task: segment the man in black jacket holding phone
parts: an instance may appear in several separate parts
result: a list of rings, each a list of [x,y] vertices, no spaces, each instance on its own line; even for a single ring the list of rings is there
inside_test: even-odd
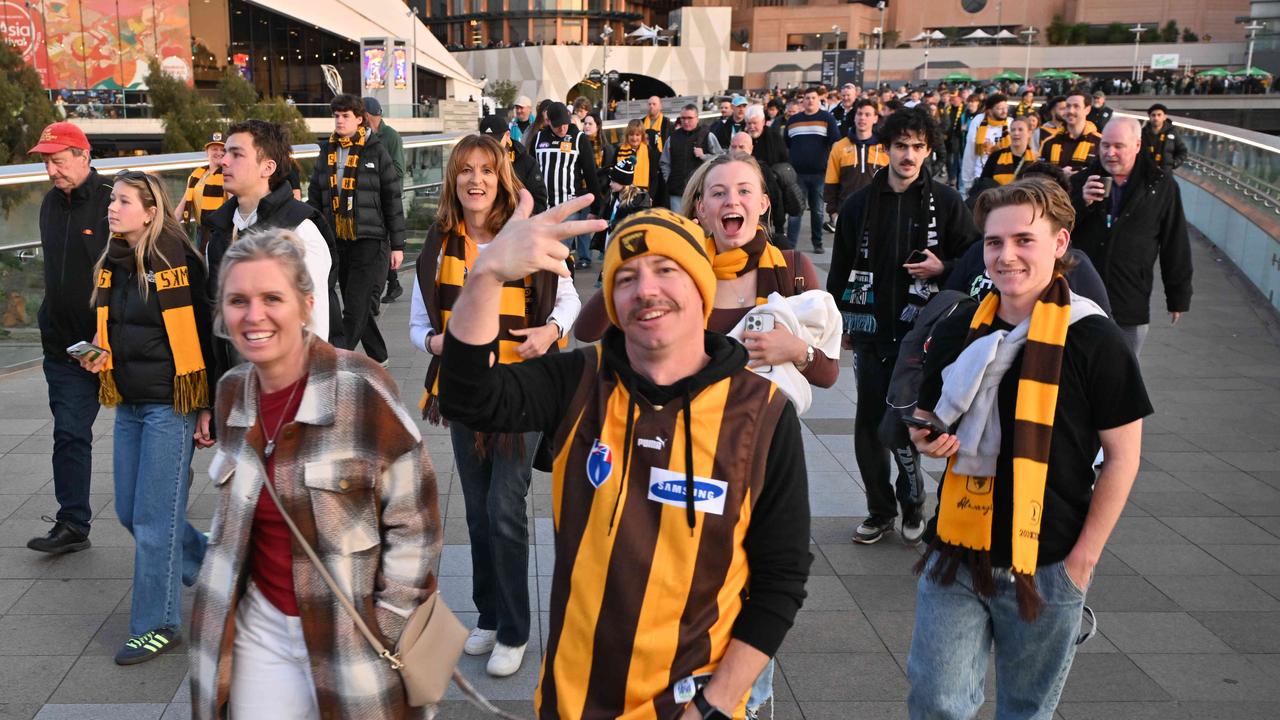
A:
[[[43,365],[54,422],[53,477],[58,508],[55,523],[46,536],[31,539],[26,546],[37,551],[56,554],[73,552],[90,547],[89,534],[92,511],[90,502],[92,427],[99,410],[99,376],[84,370],[66,349],[79,341],[93,341],[96,321],[89,300],[94,286],[92,268],[103,251],[109,235],[106,218],[113,183],[90,166],[90,144],[83,131],[70,122],[56,122],[45,128],[38,144],[27,152],[40,155],[53,186],[42,201],[39,219],[41,246],[44,257],[45,295],[38,314],[44,356]]]
[[[840,208],[827,288],[843,314],[846,345],[853,347],[858,399],[855,427],[855,455],[866,487],[869,517],[853,532],[854,543],[873,544],[894,527],[899,503],[903,514],[902,538],[911,544],[919,540],[923,532],[923,477],[915,447],[886,448],[877,433],[886,411],[886,394],[901,342],[924,305],[944,281],[952,263],[979,236],[971,215],[957,191],[935,180],[924,166],[933,149],[943,142],[937,124],[924,108],[911,108],[891,114],[879,129],[879,139],[889,154],[889,165],[867,186],[851,195]],[[897,496],[890,480],[890,450],[899,469]]]

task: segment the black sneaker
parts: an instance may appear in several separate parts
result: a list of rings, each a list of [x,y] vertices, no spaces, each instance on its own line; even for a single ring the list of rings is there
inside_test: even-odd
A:
[[[895,524],[895,517],[888,517],[870,516],[861,523],[855,530],[852,537],[852,541],[859,544],[872,544],[880,540],[886,532],[893,531]]]
[[[823,226],[823,230],[828,233],[835,233],[836,229],[834,224],[829,220],[824,222]]]
[[[83,533],[64,522],[55,520],[46,516],[42,516],[43,521],[55,523],[46,536],[33,538],[26,544],[29,549],[52,554],[62,554],[75,552],[89,548],[91,544],[87,534]]]
[[[592,267],[592,262],[589,258],[585,258],[585,257],[578,260],[576,264],[577,269],[588,269]]]
[[[919,543],[923,534],[925,526],[925,522],[922,507],[917,506],[912,508],[904,509],[903,519],[900,534],[905,544],[912,545]]]
[[[381,303],[385,304],[393,302],[403,295],[403,288],[398,282],[388,287],[386,293],[381,299]]]
[[[176,631],[166,628],[162,628],[129,638],[113,658],[117,665],[132,665],[148,661],[159,655],[164,653],[181,643],[181,638]]]
[[[814,246],[813,253],[819,255],[825,254],[825,250],[823,246],[819,244]]]

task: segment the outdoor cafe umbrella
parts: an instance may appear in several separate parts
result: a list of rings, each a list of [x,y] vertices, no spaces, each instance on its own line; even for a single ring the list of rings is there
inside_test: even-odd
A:
[[[1046,69],[1033,76],[1036,79],[1063,79],[1065,76],[1064,72],[1054,69]]]
[[[1022,75],[1013,71],[1007,70],[994,76],[992,81],[1013,81],[1020,82],[1024,79]]]
[[[1272,74],[1255,66],[1251,66],[1231,73],[1234,76],[1270,77]]]
[[[954,71],[939,79],[948,83],[957,82],[972,82],[976,79],[964,72],[960,71]]]
[[[1196,74],[1197,77],[1227,77],[1232,73],[1221,67],[1216,67]]]

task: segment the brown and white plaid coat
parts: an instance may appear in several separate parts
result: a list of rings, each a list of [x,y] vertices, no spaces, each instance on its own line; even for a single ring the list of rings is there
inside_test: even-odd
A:
[[[275,484],[288,513],[385,646],[393,649],[409,613],[437,589],[433,568],[442,544],[436,477],[418,429],[399,401],[396,386],[387,372],[364,356],[339,350],[317,339],[310,348],[308,379],[295,420],[280,430],[275,457]],[[266,441],[257,417],[259,386],[251,365],[246,363],[229,372],[219,383],[217,414],[219,446],[208,472],[220,492],[209,544],[199,580],[191,628],[191,688],[193,717],[200,720],[225,717],[230,686],[236,607],[247,583],[247,555],[254,512],[265,477],[262,452]],[[399,674],[378,657],[295,541],[293,555],[293,578],[322,719],[378,720],[420,717],[424,713],[408,706]]]

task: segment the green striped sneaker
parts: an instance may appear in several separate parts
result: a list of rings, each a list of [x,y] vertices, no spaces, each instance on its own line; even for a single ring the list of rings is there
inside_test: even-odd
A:
[[[176,631],[166,628],[161,628],[128,639],[114,657],[114,662],[119,665],[132,665],[147,661],[171,649],[180,643],[181,639]]]

